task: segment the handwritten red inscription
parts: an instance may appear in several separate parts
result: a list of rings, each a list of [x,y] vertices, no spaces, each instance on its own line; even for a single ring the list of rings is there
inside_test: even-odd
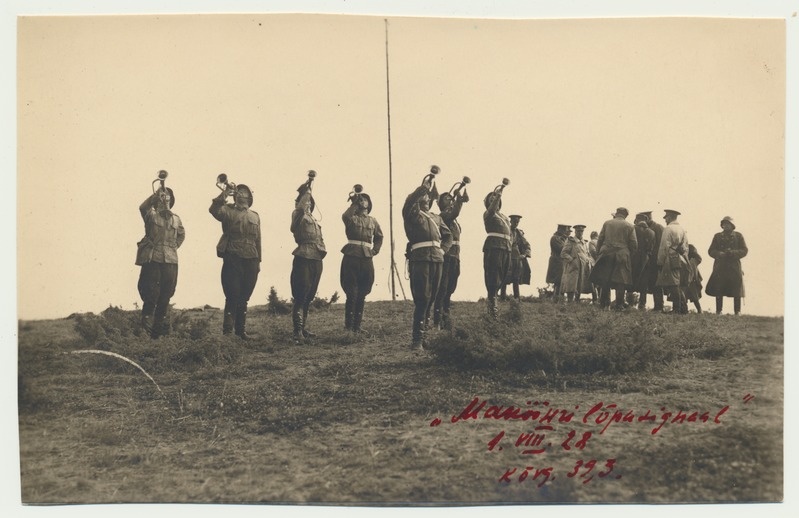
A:
[[[573,428],[568,430],[565,437],[556,435],[556,425],[579,424],[598,427],[598,435],[604,434],[612,424],[627,425],[642,423],[652,426],[649,434],[656,435],[666,426],[701,424],[721,424],[721,419],[730,409],[729,404],[715,410],[670,410],[663,406],[657,411],[647,410],[622,409],[615,403],[597,402],[581,413],[579,404],[572,409],[552,407],[548,401],[527,401],[525,407],[492,405],[476,396],[458,414],[451,417],[450,421],[453,425],[461,422],[483,420],[523,422],[536,423],[532,429],[519,433],[511,443],[521,455],[542,455],[554,444],[547,438],[554,435],[563,452],[582,452],[594,435],[594,431],[588,430],[579,433]],[[610,476],[616,464],[616,458],[610,458],[603,461],[595,459],[577,459],[566,477],[580,479],[584,485],[597,478],[605,478]],[[519,468],[515,467],[507,468],[497,482],[503,483],[537,481],[538,488],[555,479],[553,466],[526,466]],[[504,450],[502,444],[506,437],[506,431],[502,430],[486,443],[488,451],[496,452]],[[437,417],[430,422],[430,427],[437,427],[444,423]],[[743,400],[745,405],[754,399],[753,395],[747,393]],[[620,479],[622,475],[613,472],[612,479]]]

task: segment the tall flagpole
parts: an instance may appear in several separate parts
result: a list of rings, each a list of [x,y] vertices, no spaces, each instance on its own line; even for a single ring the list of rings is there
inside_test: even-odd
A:
[[[385,28],[385,43],[386,65],[386,88],[387,110],[388,142],[389,176],[389,188],[390,232],[391,268],[391,287],[392,301],[396,299],[395,275],[399,275],[395,260],[395,244],[393,230],[394,230],[393,221],[393,182],[391,136],[390,96],[389,54],[388,39],[388,21],[384,18]]]

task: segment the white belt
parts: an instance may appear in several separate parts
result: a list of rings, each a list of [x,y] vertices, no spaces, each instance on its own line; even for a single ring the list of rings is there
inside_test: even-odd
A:
[[[415,249],[427,247],[440,247],[440,242],[438,241],[424,241],[426,242],[421,242],[411,245],[411,250],[415,250]]]
[[[368,247],[372,245],[372,244],[373,243],[369,242],[354,240],[348,240],[348,244],[360,245]]]
[[[454,246],[455,245],[459,245],[459,241],[452,241],[452,245]]]
[[[501,233],[489,232],[487,234],[488,237],[496,237],[505,239],[509,241],[513,238],[509,235]]]

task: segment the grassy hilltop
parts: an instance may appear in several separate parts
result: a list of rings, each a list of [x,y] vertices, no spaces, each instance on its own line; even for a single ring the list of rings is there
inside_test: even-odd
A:
[[[247,342],[221,335],[221,310],[174,310],[172,335],[155,341],[140,335],[137,314],[111,307],[99,315],[73,315],[65,319],[19,322],[19,411],[22,500],[29,503],[194,502],[375,504],[537,502],[707,502],[778,501],[782,499],[783,323],[781,318],[654,314],[650,312],[601,312],[588,305],[566,306],[533,300],[501,303],[499,322],[486,320],[484,303],[462,302],[453,304],[454,329],[431,333],[427,353],[409,351],[412,302],[367,302],[362,336],[343,330],[343,304],[312,310],[308,326],[319,336],[303,345],[292,344],[290,316],[271,313],[273,305],[251,307],[247,327],[257,338]],[[147,374],[119,357],[77,350],[114,352],[139,365]]]

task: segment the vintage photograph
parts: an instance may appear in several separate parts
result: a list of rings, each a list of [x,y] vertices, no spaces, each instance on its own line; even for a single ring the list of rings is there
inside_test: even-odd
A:
[[[784,501],[784,395],[786,211],[786,16],[512,17],[405,16],[390,14],[200,13],[19,15],[16,22],[17,411],[22,505],[167,503],[417,507],[549,504],[683,504],[779,503]]]

